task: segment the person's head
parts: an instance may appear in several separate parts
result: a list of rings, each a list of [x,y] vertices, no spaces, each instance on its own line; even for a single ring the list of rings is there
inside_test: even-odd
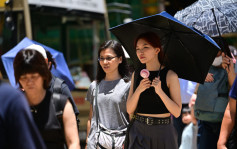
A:
[[[134,42],[134,46],[136,50],[137,55],[141,63],[146,63],[151,59],[156,58],[157,60],[157,56],[158,54],[158,59],[160,63],[163,63],[164,57],[164,53],[162,49],[161,42],[159,36],[152,32],[146,32],[141,34],[136,38]]]
[[[186,107],[184,107],[182,111],[182,121],[184,124],[188,124],[192,121],[191,110],[190,108]]]
[[[122,45],[118,42],[114,40],[107,40],[109,41],[105,41],[100,47],[98,51],[98,63],[96,80],[99,82],[103,79],[105,78],[106,74],[113,73],[117,71],[118,71],[119,75],[127,82],[129,79],[129,71],[127,63],[124,52],[123,53]]]
[[[56,70],[56,68],[57,66],[55,61],[52,55],[49,51],[45,50],[46,52],[47,57],[48,61],[48,67],[50,71],[52,68],[52,64]]]
[[[222,63],[222,51],[218,51],[218,52],[212,64],[213,65],[211,66],[220,67]]]
[[[14,65],[14,74],[16,83],[20,85],[21,88],[24,88],[24,85],[22,85],[30,82],[31,83],[36,83],[33,81],[39,81],[37,80],[42,79],[42,85],[44,89],[47,89],[52,78],[51,73],[49,70],[44,57],[43,57],[41,53],[35,50],[29,49],[25,50],[22,50],[18,52],[14,60],[13,67]]]
[[[216,67],[220,67],[222,63],[222,57],[221,53],[223,52],[229,56],[230,58],[231,56],[231,55],[229,47],[227,42],[224,38],[220,37],[212,37],[212,38],[218,45],[221,49],[221,51],[218,51],[218,52],[215,59],[214,60],[212,65]]]

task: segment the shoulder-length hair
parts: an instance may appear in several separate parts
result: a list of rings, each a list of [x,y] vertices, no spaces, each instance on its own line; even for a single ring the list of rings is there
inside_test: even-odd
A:
[[[14,60],[13,67],[14,65],[14,73],[16,84],[18,84],[19,83],[20,87],[22,87],[19,81],[20,77],[23,75],[31,73],[39,73],[41,77],[42,76],[44,81],[43,85],[44,89],[47,89],[52,78],[52,76],[50,70],[49,70],[45,60],[41,53],[38,52],[38,51],[30,49],[26,49],[28,50],[22,50],[18,52]]]
[[[152,32],[147,32],[140,34],[134,41],[134,48],[136,48],[137,43],[139,39],[142,39],[148,42],[151,46],[155,48],[159,48],[160,50],[159,55],[158,53],[158,58],[159,62],[163,65],[164,58],[165,58],[163,49],[162,48],[161,42],[159,36]]]
[[[114,40],[107,40],[109,41],[105,41],[100,47],[98,51],[98,57],[100,57],[100,55],[101,51],[102,51],[109,48],[109,49],[113,50],[117,57],[122,57],[122,63],[119,64],[118,69],[119,73],[126,83],[127,82],[129,81],[129,76],[130,74],[126,58],[125,57],[124,50],[123,52],[122,45],[120,43]],[[105,78],[106,74],[102,68],[98,60],[97,65],[97,72],[96,79],[98,83],[103,79]]]

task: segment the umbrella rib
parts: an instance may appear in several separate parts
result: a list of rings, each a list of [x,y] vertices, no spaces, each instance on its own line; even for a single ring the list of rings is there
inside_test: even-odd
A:
[[[231,24],[228,18],[225,14],[226,13],[224,13],[218,8],[216,8],[219,12],[223,14],[224,17],[225,15],[225,19],[229,22],[227,23]],[[232,32],[234,32],[231,27],[230,28]],[[214,14],[214,9],[213,12]],[[217,25],[218,25],[218,24],[217,23]]]
[[[184,45],[184,43],[180,40],[181,39],[177,37],[178,36],[174,34],[174,36],[177,36],[175,37],[179,39],[178,40],[185,50],[185,51],[191,55],[192,55],[190,52]],[[194,56],[191,56],[191,58],[196,66],[197,66],[197,65],[193,57]],[[201,72],[200,69],[199,71]],[[197,68],[199,68],[198,66]]]
[[[168,35],[171,31],[172,30],[174,32],[186,34],[190,35],[188,34],[192,35],[196,35],[196,33],[181,31],[176,31],[172,29],[171,30],[171,25],[169,25],[170,29],[168,29],[160,27],[158,28],[159,27],[154,27],[150,26],[150,28],[157,30],[165,30],[169,33],[167,33]],[[133,23],[135,24],[143,26],[147,26],[148,25],[137,23]],[[169,24],[170,24],[170,23],[169,22]],[[201,34],[201,36],[202,36],[202,35]]]

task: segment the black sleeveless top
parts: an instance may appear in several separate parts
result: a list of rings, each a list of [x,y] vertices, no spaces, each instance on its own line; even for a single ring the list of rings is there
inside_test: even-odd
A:
[[[56,115],[56,113],[53,102],[51,99],[51,92],[47,91],[45,97],[41,103],[35,106],[31,106],[31,111],[35,122],[47,147],[47,149],[64,149],[65,141],[64,132],[58,119]]]
[[[155,91],[154,87],[150,87],[140,94],[139,100],[138,102],[137,113],[150,114],[158,114],[169,113],[168,109],[166,107],[161,99]],[[169,88],[167,87],[166,78],[167,73],[169,69],[166,67],[161,70],[159,76],[160,74],[161,85],[162,89],[166,94],[169,98],[170,97]],[[150,73],[149,80],[151,81],[156,77],[158,76],[158,72],[160,71],[150,71]],[[140,71],[136,82],[136,88],[137,88],[143,78],[140,75]]]

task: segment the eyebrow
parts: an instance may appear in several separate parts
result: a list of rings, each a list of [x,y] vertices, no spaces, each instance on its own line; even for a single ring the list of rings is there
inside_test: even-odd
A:
[[[145,43],[141,46],[145,46],[149,44]],[[136,48],[138,47],[137,45]]]

